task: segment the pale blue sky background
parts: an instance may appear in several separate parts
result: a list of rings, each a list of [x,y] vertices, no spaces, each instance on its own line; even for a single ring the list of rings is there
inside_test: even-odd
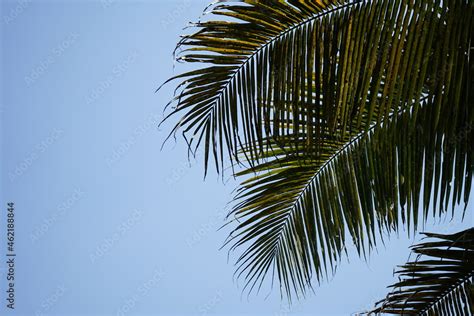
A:
[[[346,315],[367,309],[386,294],[385,286],[393,281],[392,272],[395,265],[403,263],[408,257],[408,247],[413,241],[403,236],[395,237],[366,263],[352,255],[350,264],[344,260],[335,277],[316,289],[316,294],[288,309],[276,290],[265,300],[266,293],[241,299],[241,288],[232,278],[232,260],[227,264],[227,251],[218,251],[227,231],[215,231],[223,222],[224,209],[237,183],[231,180],[225,185],[212,174],[204,183],[201,161],[188,165],[184,141],[170,142],[162,152],[160,148],[170,124],[157,129],[156,124],[162,117],[162,108],[172,95],[172,84],[155,95],[155,88],[172,74],[185,69],[179,65],[173,70],[172,50],[187,22],[195,20],[209,2],[193,0],[163,1],[79,1],[1,0],[1,201],[0,254],[2,258],[0,281],[1,315],[321,315]],[[6,204],[9,200],[16,203],[16,308],[14,312],[5,309],[5,238]],[[471,206],[464,222],[459,225],[459,218],[437,226],[436,231],[454,232],[473,224]]]

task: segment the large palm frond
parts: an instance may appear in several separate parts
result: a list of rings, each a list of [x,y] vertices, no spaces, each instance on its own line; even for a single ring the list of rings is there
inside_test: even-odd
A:
[[[407,0],[351,1],[260,1],[248,0],[244,1],[219,1],[210,11],[213,16],[224,16],[224,19],[199,22],[195,24],[197,32],[183,37],[177,48],[180,52],[178,60],[203,63],[208,66],[171,78],[183,80],[175,100],[175,108],[170,115],[185,112],[173,131],[181,129],[193,148],[197,148],[203,141],[206,165],[210,155],[222,164],[226,150],[231,159],[236,158],[241,143],[255,144],[246,157],[252,165],[266,149],[265,136],[273,138],[288,136],[299,138],[299,130],[308,130],[309,143],[317,149],[326,139],[317,136],[328,131],[339,137],[349,130],[356,134],[382,119],[408,102],[419,99],[424,86],[431,85],[430,94],[438,97],[437,111],[439,116],[445,87],[453,83],[451,72],[457,55],[452,50],[458,51],[459,36],[465,41],[470,17],[465,13],[459,21],[452,12],[467,6],[466,1],[411,1]],[[288,106],[288,99],[295,105],[303,101],[314,106],[301,113],[298,106]]]
[[[248,290],[259,288],[269,271],[279,279],[282,291],[291,296],[292,289],[303,296],[314,275],[318,281],[328,270],[333,271],[348,241],[353,241],[360,255],[372,248],[383,231],[397,230],[400,221],[415,230],[420,220],[427,220],[430,203],[435,216],[439,216],[447,210],[450,201],[452,206],[463,201],[467,206],[472,178],[473,154],[473,110],[469,100],[469,92],[472,87],[472,64],[468,59],[468,38],[472,33],[472,21],[463,38],[460,34],[460,40],[447,55],[457,54],[450,80],[458,82],[447,88],[444,84],[440,95],[433,92],[435,88],[428,82],[420,92],[419,98],[382,118],[379,109],[375,113],[367,134],[364,128],[356,129],[360,134],[355,135],[349,130],[334,132],[326,128],[314,134],[319,121],[308,122],[306,112],[319,109],[314,104],[282,99],[278,101],[288,108],[298,107],[298,112],[303,113],[298,132],[292,119],[280,120],[279,124],[292,126],[285,136],[263,139],[270,149],[260,155],[265,161],[239,173],[239,177],[257,174],[243,182],[236,197],[237,202],[231,214],[239,223],[228,240],[233,250],[245,245],[247,248],[237,260],[237,273],[244,276]],[[433,40],[432,52],[428,54],[428,63],[432,62],[432,55],[443,55],[442,48],[448,35],[442,31]],[[443,75],[442,66],[430,69],[433,78]],[[458,17],[473,19],[471,13],[458,11]],[[325,140],[312,148],[314,137]],[[408,68],[410,78],[421,70]],[[440,27],[446,33],[449,23],[443,21]],[[358,115],[348,125],[357,126]],[[251,151],[256,144],[249,144],[244,150]],[[422,214],[417,214],[420,204],[423,208]]]
[[[204,146],[206,171],[209,157],[214,156],[218,170],[227,154],[232,161],[247,161],[251,167],[237,174],[244,176],[259,172],[242,183],[232,215],[240,223],[231,235],[232,250],[246,244],[247,249],[238,260],[238,274],[244,274],[250,290],[261,284],[270,271],[279,278],[282,292],[304,294],[314,275],[319,280],[325,269],[332,269],[345,248],[347,230],[361,254],[372,247],[381,231],[397,229],[399,220],[418,226],[418,207],[421,201],[426,219],[430,202],[444,212],[449,203],[467,202],[472,179],[474,110],[469,102],[469,91],[473,89],[474,66],[470,48],[473,35],[473,1],[465,0],[287,1],[219,1],[211,10],[212,16],[224,16],[223,20],[196,22],[197,31],[183,38],[177,48],[184,49],[179,58],[187,62],[206,63],[205,67],[171,78],[182,79],[171,115],[185,112],[171,133],[182,130],[192,149]]]
[[[333,271],[348,241],[352,241],[361,255],[365,255],[374,245],[383,232],[396,231],[401,224],[408,224],[408,231],[412,231],[430,216],[440,216],[462,201],[467,205],[472,178],[472,160],[473,156],[472,131],[474,126],[463,116],[453,122],[452,133],[441,127],[432,128],[433,100],[424,100],[417,114],[407,111],[390,120],[378,129],[370,129],[369,133],[339,141],[335,140],[326,146],[327,153],[316,159],[310,155],[304,156],[297,153],[293,141],[289,141],[287,146],[275,145],[268,160],[251,169],[240,172],[238,176],[247,176],[257,170],[257,175],[249,177],[241,184],[236,197],[236,203],[231,213],[233,221],[240,222],[228,238],[233,250],[244,245],[248,247],[238,259],[238,273],[244,275],[250,289],[261,283],[269,270],[274,271],[281,282],[282,289],[289,295],[291,290],[304,294],[305,288],[311,284],[311,276],[316,275],[318,282],[326,270]],[[417,212],[421,204],[423,211]],[[432,215],[428,212],[431,204]]]
[[[302,84],[307,71],[302,65],[296,67],[291,60],[298,61],[299,57],[293,49],[298,36],[309,33],[311,24],[332,12],[338,12],[353,4],[338,0],[328,1],[218,1],[211,11],[214,16],[224,16],[223,20],[211,20],[193,24],[198,30],[193,34],[185,36],[178,44],[176,50],[183,50],[178,57],[179,61],[205,63],[209,66],[173,77],[169,80],[184,78],[178,88],[182,89],[172,101],[177,103],[171,115],[186,111],[171,133],[182,129],[185,138],[190,137],[188,145],[196,150],[204,139],[206,172],[209,155],[213,154],[218,169],[223,162],[225,150],[231,159],[237,158],[237,152],[242,143],[241,138],[247,143],[258,144],[263,151],[262,135],[270,133],[268,124],[264,125],[272,115],[285,117],[288,113],[282,111],[271,113],[261,106],[260,100],[278,99],[290,95],[293,82],[292,77],[298,76]],[[251,164],[256,157],[251,150],[248,160]],[[325,73],[329,76],[329,63]],[[336,63],[334,59],[332,63],[334,71]],[[333,70],[331,82],[335,81]]]
[[[437,241],[424,242],[414,246],[412,252],[417,255],[417,260],[406,263],[396,272],[400,281],[390,286],[395,289],[383,300],[377,303],[377,307],[369,314],[395,314],[408,315],[465,316],[474,315],[474,289],[473,285],[474,269],[474,227],[465,231],[450,235],[428,233],[424,235],[437,239]]]

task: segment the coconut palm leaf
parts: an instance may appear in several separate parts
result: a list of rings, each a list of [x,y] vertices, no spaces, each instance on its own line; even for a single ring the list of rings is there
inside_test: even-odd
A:
[[[239,176],[257,175],[243,182],[236,197],[237,202],[231,213],[231,218],[239,223],[228,239],[232,251],[242,246],[248,247],[237,260],[237,275],[245,277],[247,290],[258,289],[266,276],[271,274],[279,279],[282,292],[291,297],[291,291],[304,295],[314,275],[318,281],[329,271],[333,271],[344,250],[348,240],[353,242],[362,256],[376,244],[376,237],[398,228],[400,223],[407,224],[410,231],[428,218],[430,204],[436,217],[446,212],[450,201],[452,208],[462,201],[467,205],[472,178],[473,130],[472,109],[468,97],[473,82],[464,81],[472,75],[472,67],[465,56],[467,45],[463,48],[458,51],[458,73],[452,75],[465,85],[451,87],[445,96],[433,96],[429,83],[421,92],[419,100],[383,119],[380,128],[376,123],[379,118],[379,110],[374,113],[373,123],[367,134],[360,128],[358,136],[347,130],[336,134],[327,129],[311,135],[315,121],[309,129],[307,119],[300,119],[302,126],[297,134],[292,121],[279,121],[283,125],[289,125],[294,134],[264,140],[271,149],[261,156],[265,161],[237,174]],[[300,114],[307,112],[315,105],[279,100],[286,108],[299,107]],[[440,108],[445,123],[433,124],[439,118],[437,112],[439,101],[445,105]],[[317,147],[308,146],[314,136],[325,141]],[[352,125],[356,127],[358,118],[354,115]],[[243,149],[249,151],[256,146],[251,144]],[[423,212],[418,214],[419,205],[423,205]]]
[[[220,16],[222,20],[211,20],[193,24],[198,30],[193,34],[185,36],[178,44],[176,50],[182,50],[178,57],[178,61],[206,63],[210,66],[182,74],[169,80],[180,79],[184,80],[178,87],[182,91],[175,97],[176,106],[170,115],[174,115],[184,110],[187,111],[176,125],[172,132],[182,129],[185,137],[190,137],[189,146],[197,149],[204,139],[206,172],[209,155],[213,154],[218,169],[224,158],[224,151],[227,151],[231,159],[236,158],[242,136],[247,143],[258,143],[263,150],[262,137],[270,126],[263,127],[264,117],[269,118],[271,114],[257,105],[258,101],[288,95],[294,68],[289,60],[293,53],[293,44],[297,35],[307,34],[313,21],[334,12],[341,11],[352,4],[341,1],[313,1],[309,2],[287,1],[218,1],[211,11],[213,16]],[[250,156],[251,164],[256,156]],[[302,79],[304,74],[297,74]]]
[[[389,120],[382,128],[371,128],[368,133],[355,138],[348,136],[343,140],[334,139],[324,148],[325,152],[317,155],[319,159],[309,154],[304,158],[291,139],[282,149],[282,143],[273,147],[267,161],[236,174],[247,178],[241,185],[235,198],[236,203],[230,215],[233,222],[238,222],[227,241],[233,250],[243,246],[248,247],[237,260],[237,273],[244,276],[249,290],[260,287],[270,267],[281,283],[282,289],[290,298],[292,291],[304,295],[314,275],[318,281],[329,272],[333,272],[348,242],[353,242],[360,255],[366,255],[384,232],[396,231],[400,225],[408,225],[408,232],[413,231],[430,216],[439,217],[459,203],[467,205],[471,183],[473,150],[472,137],[473,123],[465,118],[453,121],[453,135],[440,125],[435,129],[431,128],[434,102],[427,99],[422,102],[416,115],[411,111],[406,111]],[[421,204],[423,212],[417,212]]]
[[[383,300],[377,303],[375,309],[368,314],[430,315],[445,316],[465,316],[474,315],[474,289],[473,285],[474,269],[474,228],[450,235],[445,235],[429,233],[425,233],[426,237],[436,238],[437,241],[424,242],[414,246],[412,252],[417,255],[417,260],[406,263],[396,273],[400,280],[389,287],[395,289]]]
[[[247,153],[246,160],[252,165],[268,147],[265,139],[291,136],[298,139],[297,131],[307,128],[310,135],[316,135],[308,141],[315,148],[324,145],[324,139],[317,137],[323,130],[338,135],[344,135],[347,129],[356,134],[362,129],[366,131],[376,118],[378,123],[392,111],[397,110],[409,101],[420,99],[423,86],[431,85],[431,95],[438,97],[437,111],[440,116],[444,86],[453,83],[451,73],[456,57],[452,51],[461,38],[449,34],[460,35],[465,42],[470,23],[470,17],[465,12],[459,21],[453,11],[459,11],[470,5],[463,1],[410,1],[406,0],[354,1],[218,1],[210,12],[214,16],[224,16],[221,20],[195,22],[196,32],[183,38],[178,45],[178,60],[192,63],[198,62],[208,66],[182,74],[170,79],[182,79],[171,116],[185,112],[171,133],[181,130],[194,150],[203,144],[206,166],[210,155],[215,158],[217,167],[223,163],[226,151],[230,159],[237,159],[241,143],[254,144],[254,148]],[[279,100],[308,103],[319,110],[300,113],[297,106],[289,107]]]
[[[350,237],[362,256],[373,246],[382,232],[396,230],[400,223],[409,223],[411,231],[419,225],[418,205],[423,207],[421,220],[427,219],[430,203],[436,216],[445,212],[449,204],[467,203],[472,179],[474,110],[469,101],[469,91],[473,91],[474,65],[470,50],[474,23],[473,14],[474,2],[467,0],[290,1],[217,1],[210,11],[213,17],[222,16],[221,20],[208,20],[195,23],[196,32],[183,38],[178,45],[180,61],[204,63],[205,67],[171,78],[182,80],[170,116],[184,113],[172,132],[182,131],[192,150],[204,146],[206,172],[209,157],[213,156],[219,171],[227,155],[233,164],[247,161],[248,168],[236,174],[247,177],[240,189],[230,217],[240,222],[229,238],[231,249],[248,246],[238,260],[238,274],[244,276],[249,290],[259,287],[270,272],[279,279],[282,293],[304,295],[315,276],[318,281],[328,271],[333,271]]]

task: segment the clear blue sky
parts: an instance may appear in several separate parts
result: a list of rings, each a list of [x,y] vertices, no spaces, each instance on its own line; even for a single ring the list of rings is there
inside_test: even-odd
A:
[[[178,64],[173,71],[172,50],[187,22],[196,20],[208,2],[203,0],[151,1],[79,1],[1,0],[1,171],[0,286],[2,315],[304,315],[346,315],[367,309],[386,294],[385,287],[393,281],[392,272],[395,265],[403,263],[408,257],[408,246],[414,241],[404,236],[394,237],[365,263],[351,252],[351,262],[343,261],[335,277],[316,288],[316,294],[288,309],[276,290],[267,298],[265,293],[247,298],[241,296],[241,287],[232,279],[232,260],[227,263],[227,251],[218,251],[227,232],[215,230],[223,223],[223,211],[237,183],[231,180],[224,184],[212,174],[204,183],[201,160],[188,166],[184,141],[171,142],[160,152],[169,124],[158,130],[155,125],[162,117],[163,106],[171,98],[173,86],[168,86],[155,95],[156,87],[173,74],[186,69]],[[16,310],[10,311],[5,308],[5,240],[6,204],[9,200],[16,203]],[[471,206],[463,224],[458,218],[436,226],[437,231],[454,232],[473,224]]]

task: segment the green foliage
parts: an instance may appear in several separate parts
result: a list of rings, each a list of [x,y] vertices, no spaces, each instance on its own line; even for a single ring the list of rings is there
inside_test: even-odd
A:
[[[313,282],[333,272],[348,243],[354,243],[361,256],[366,256],[384,233],[395,231],[403,224],[411,233],[430,216],[439,216],[460,203],[467,205],[472,182],[474,109],[469,99],[473,86],[474,67],[471,44],[474,33],[473,2],[469,0],[442,0],[304,1],[220,1],[210,8],[211,19],[193,24],[197,31],[182,38],[178,45],[178,60],[201,63],[203,67],[172,78],[181,80],[170,116],[182,115],[171,134],[181,130],[193,152],[203,146],[206,173],[211,156],[219,172],[225,162],[230,161],[236,175],[245,178],[239,189],[229,218],[236,224],[227,241],[231,250],[246,246],[237,260],[237,274],[245,278],[247,290],[259,289],[266,277],[279,278],[281,292],[289,298],[304,296]]]
[[[424,242],[413,247],[413,254],[417,255],[417,260],[404,264],[396,273],[400,281],[390,286],[394,289],[385,299],[377,303],[377,307],[368,314],[381,314],[455,316],[474,315],[474,294],[473,290],[474,264],[474,227],[465,231],[450,235],[428,233],[424,235],[437,239],[437,241]]]

